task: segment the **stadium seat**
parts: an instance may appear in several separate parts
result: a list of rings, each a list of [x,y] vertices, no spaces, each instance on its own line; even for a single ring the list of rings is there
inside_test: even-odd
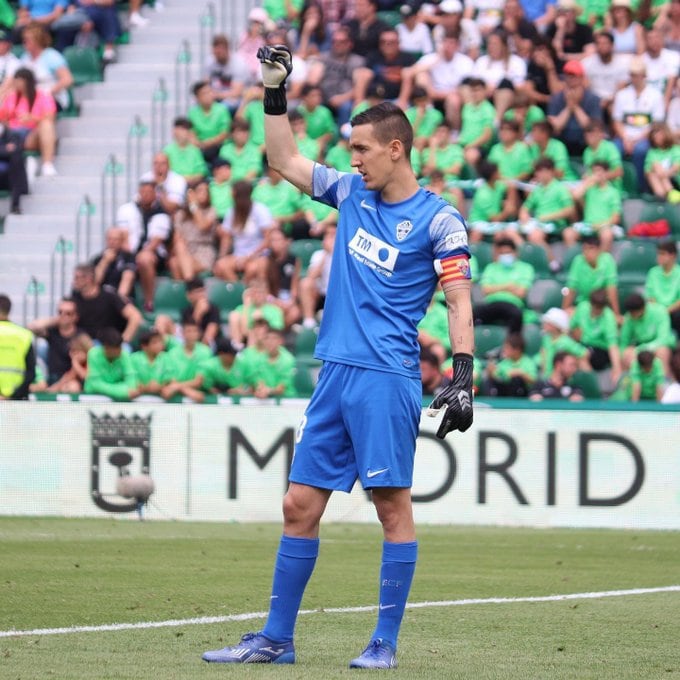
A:
[[[164,314],[169,316],[176,321],[180,320],[182,311],[190,304],[186,296],[186,287],[184,281],[178,281],[165,278],[158,278],[154,298],[154,307],[153,316],[160,314]]]
[[[523,327],[522,332],[525,342],[525,355],[532,357],[538,354],[540,350],[542,337],[541,326],[534,324],[525,324]]]
[[[298,357],[303,357],[312,358],[318,336],[318,328],[303,328],[295,335],[294,346],[294,354]]]
[[[310,397],[316,385],[318,374],[322,365],[321,361],[304,357],[296,358],[294,385],[298,396],[307,398]]]
[[[220,311],[220,317],[223,323],[226,323],[230,312],[243,303],[243,293],[245,289],[245,285],[240,282],[228,282],[218,279],[212,279],[207,282],[207,292],[209,301],[216,305]]]
[[[650,268],[656,265],[656,241],[636,240],[623,242],[617,252],[616,261],[618,270],[619,282],[634,283],[644,284],[648,272]]]
[[[69,68],[73,75],[75,87],[88,83],[95,82],[101,82],[103,78],[102,64],[98,50],[93,48],[71,46],[64,49],[63,55],[67,62]]]
[[[637,172],[632,162],[624,160],[622,163],[623,171],[622,183],[623,187],[623,193],[626,198],[637,198],[640,194],[640,190],[638,182]]]
[[[478,325],[474,327],[475,351],[475,355],[481,358],[488,358],[492,355],[497,354],[500,350],[507,333],[506,327],[493,325]]]
[[[582,390],[586,399],[601,399],[601,394],[597,374],[592,371],[577,371],[570,381],[571,385],[578,387]]]
[[[542,279],[549,279],[553,276],[549,266],[549,262],[546,251],[543,247],[530,243],[524,243],[519,250],[519,259],[530,264],[534,267],[536,273],[536,277]]]
[[[292,241],[290,248],[291,253],[301,260],[301,276],[305,275],[313,253],[321,248],[322,244],[321,240],[311,238],[309,239],[300,239]]]
[[[489,243],[482,241],[470,244],[470,251],[477,259],[480,274],[486,266],[488,264],[493,260],[492,247]]]
[[[622,314],[625,312],[623,306],[625,300],[632,292],[639,293],[644,296],[644,286],[642,283],[619,281],[617,290],[620,309]]]
[[[542,313],[553,307],[562,307],[562,284],[554,279],[539,279],[533,283],[527,294],[527,306],[538,313]]]
[[[570,267],[574,259],[577,255],[581,254],[582,250],[582,246],[580,244],[576,244],[569,247],[565,252],[562,261],[562,272],[564,272],[565,280],[568,273]]]
[[[676,239],[680,239],[680,207],[666,202],[657,201],[659,202],[645,202],[644,206],[640,214],[639,222],[652,222],[661,219],[667,219],[672,233]]]

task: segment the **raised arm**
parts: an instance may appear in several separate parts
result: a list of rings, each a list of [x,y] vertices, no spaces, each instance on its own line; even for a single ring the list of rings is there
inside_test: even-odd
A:
[[[292,69],[292,55],[286,46],[277,45],[260,48],[257,54],[260,61],[265,91],[263,104],[265,115],[265,147],[268,164],[276,170],[286,179],[302,191],[311,195],[314,162],[300,154],[294,139],[287,115],[287,102],[285,82]]]

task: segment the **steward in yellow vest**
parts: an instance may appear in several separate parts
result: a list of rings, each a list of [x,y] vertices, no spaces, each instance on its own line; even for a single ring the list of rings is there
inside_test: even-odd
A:
[[[33,334],[28,330],[9,321],[9,313],[11,309],[11,300],[5,295],[0,295],[0,400],[16,400],[27,399],[30,385],[34,381],[36,364],[33,348]]]

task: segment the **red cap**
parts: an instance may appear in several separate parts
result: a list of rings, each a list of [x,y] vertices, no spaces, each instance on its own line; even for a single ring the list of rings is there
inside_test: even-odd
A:
[[[564,74],[579,76],[584,76],[585,72],[584,68],[581,62],[576,60],[569,60],[564,64],[563,71]]]

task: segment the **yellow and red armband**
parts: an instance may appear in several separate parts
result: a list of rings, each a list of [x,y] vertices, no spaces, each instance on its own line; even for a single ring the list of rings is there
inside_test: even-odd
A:
[[[471,280],[471,272],[469,258],[465,255],[456,255],[447,258],[434,260],[434,266],[435,270],[439,277],[440,284],[443,286],[448,283],[461,280]]]

